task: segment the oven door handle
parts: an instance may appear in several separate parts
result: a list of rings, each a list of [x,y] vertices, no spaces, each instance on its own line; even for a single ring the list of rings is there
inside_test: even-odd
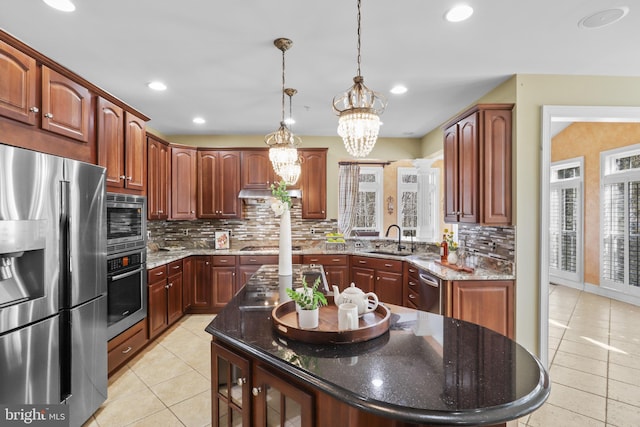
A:
[[[110,279],[113,281],[122,279],[139,273],[143,271],[143,267],[141,267],[137,269],[129,272],[114,276],[113,275]]]
[[[433,279],[430,277],[423,274],[419,274],[419,275],[421,282],[422,282],[433,287],[438,288],[440,286],[437,280]]]

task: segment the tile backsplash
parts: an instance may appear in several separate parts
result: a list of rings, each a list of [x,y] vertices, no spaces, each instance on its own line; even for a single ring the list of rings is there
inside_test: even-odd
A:
[[[148,228],[150,235],[149,243],[154,243],[161,247],[166,246],[183,246],[189,248],[214,248],[214,231],[230,230],[232,248],[239,248],[250,245],[262,245],[277,244],[279,237],[280,217],[276,217],[268,203],[243,204],[243,219],[218,220],[166,221],[148,221]],[[324,241],[326,233],[337,231],[337,220],[316,220],[302,219],[300,203],[294,203],[291,210],[292,238],[294,245],[306,241]]]

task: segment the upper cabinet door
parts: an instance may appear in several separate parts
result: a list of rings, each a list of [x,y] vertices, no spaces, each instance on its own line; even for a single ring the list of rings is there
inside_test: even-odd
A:
[[[457,123],[447,128],[444,133],[444,180],[444,223],[454,223],[458,221],[458,195],[459,191],[458,186],[458,126]]]
[[[219,173],[218,168],[218,151],[212,150],[199,150],[197,153],[197,177],[198,181],[197,190],[197,214],[198,218],[205,218],[207,219],[218,218],[218,204],[217,202],[219,185],[218,180]]]
[[[171,147],[171,157],[172,161],[171,166],[171,219],[196,219],[196,184],[197,150],[193,148]]]
[[[36,103],[36,87],[37,83],[36,74],[36,61],[20,51],[1,41],[0,42],[0,68],[2,76],[0,80],[0,115],[32,125],[36,125],[39,109]]]
[[[478,201],[479,197],[479,183],[478,170],[479,164],[478,113],[474,113],[459,122],[459,152],[458,150],[459,158],[459,222],[470,223],[478,223],[479,219],[478,213],[479,209]]]
[[[126,178],[125,187],[129,189],[144,192],[145,188],[146,172],[146,150],[147,146],[146,139],[146,126],[145,121],[128,112],[125,112],[125,172]]]
[[[89,142],[91,109],[91,93],[87,88],[56,72],[43,65],[42,70],[42,128],[49,131],[84,142]]]
[[[219,182],[218,186],[219,202],[219,218],[240,218],[242,215],[242,203],[238,196],[240,189],[240,185],[241,155],[239,151],[221,151],[219,154]]]
[[[327,149],[301,149],[299,152],[302,158],[301,188],[302,192],[302,219],[326,219],[326,159]]]
[[[125,182],[124,159],[124,112],[122,108],[103,98],[99,98],[98,103],[97,125],[98,127],[98,164],[106,168],[106,182],[108,188],[123,188]]]
[[[242,152],[242,182],[241,180],[242,189],[270,189],[270,185],[277,180],[269,157],[268,149],[260,150],[248,150]]]

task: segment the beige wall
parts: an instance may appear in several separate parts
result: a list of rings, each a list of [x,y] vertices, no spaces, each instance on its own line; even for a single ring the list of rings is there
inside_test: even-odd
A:
[[[551,161],[554,162],[584,156],[584,208],[584,282],[594,285],[599,285],[600,275],[599,267],[600,253],[599,233],[600,229],[600,152],[640,143],[640,123],[583,123],[573,123],[553,138],[551,148]]]
[[[342,160],[353,160],[345,149],[341,139],[337,137],[324,137],[302,136],[302,147],[315,148],[323,147],[328,148],[327,157],[327,219],[337,219],[338,211],[338,162]],[[200,147],[266,147],[263,135],[234,135],[230,136],[218,135],[168,135],[165,139],[170,142]],[[372,152],[366,159],[392,160],[418,158],[421,154],[420,140],[416,138],[379,138]]]

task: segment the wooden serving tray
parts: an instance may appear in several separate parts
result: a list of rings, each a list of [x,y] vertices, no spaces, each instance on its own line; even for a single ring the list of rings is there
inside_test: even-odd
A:
[[[435,263],[440,265],[454,270],[463,272],[472,273],[474,272],[474,269],[470,267],[465,266],[461,267],[456,265],[457,264],[449,264],[448,262],[444,262],[436,260]]]
[[[362,315],[359,319],[359,329],[338,331],[338,308],[335,304],[332,296],[327,296],[328,305],[320,308],[319,315],[319,326],[315,329],[301,329],[298,325],[295,301],[288,301],[277,306],[272,311],[272,320],[274,329],[282,335],[294,340],[315,344],[344,344],[361,342],[375,338],[389,331],[391,310],[381,304],[372,312]]]

